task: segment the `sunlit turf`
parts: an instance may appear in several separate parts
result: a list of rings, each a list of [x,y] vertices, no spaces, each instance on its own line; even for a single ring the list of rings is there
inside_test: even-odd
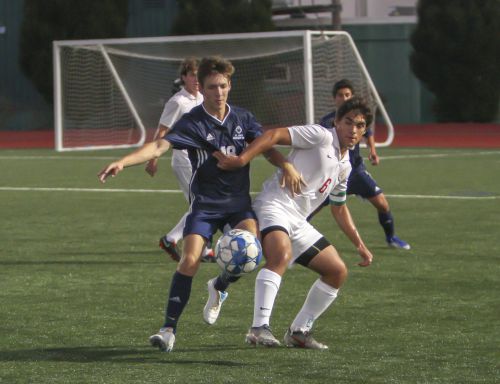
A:
[[[147,338],[162,325],[167,290],[176,265],[157,247],[157,239],[176,222],[188,207],[180,193],[121,192],[105,193],[88,189],[121,189],[178,190],[168,159],[161,159],[158,177],[150,178],[141,167],[130,168],[104,185],[97,184],[96,173],[108,162],[128,151],[57,153],[46,150],[0,150],[0,383],[291,383],[496,383],[500,377],[500,248],[499,244],[500,190],[500,151],[411,149],[380,149],[381,166],[368,168],[387,194],[395,217],[398,235],[413,245],[411,252],[387,249],[374,207],[352,196],[348,204],[364,240],[375,255],[375,263],[365,270],[356,266],[358,255],[325,209],[313,222],[339,250],[351,272],[335,304],[316,322],[315,337],[331,347],[328,351],[252,348],[244,343],[244,336],[252,320],[254,274],[245,277],[232,287],[217,324],[209,327],[202,321],[202,309],[206,299],[206,281],[218,273],[216,265],[204,263],[194,281],[191,299],[180,322],[174,353],[165,354],[149,347]],[[276,336],[280,339],[301,305],[316,275],[299,266],[285,274],[271,323]],[[273,172],[272,168],[259,157],[252,166],[252,191],[258,191],[263,180]]]

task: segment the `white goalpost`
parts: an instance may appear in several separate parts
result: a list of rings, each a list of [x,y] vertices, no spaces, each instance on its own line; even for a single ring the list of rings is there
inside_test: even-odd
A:
[[[61,41],[53,41],[54,79],[55,146],[57,151],[89,150],[132,147],[142,145],[156,129],[164,105],[171,95],[172,83],[178,76],[178,68],[181,61],[188,56],[202,57],[212,55],[220,55],[232,62],[235,68],[229,102],[250,110],[265,127],[284,126],[316,122],[333,108],[332,87],[336,81],[346,78],[352,82],[358,95],[364,97],[377,112],[377,127],[383,127],[387,133],[382,140],[377,141],[376,146],[389,146],[394,138],[394,128],[353,40],[348,33],[340,31],[285,31],[278,32],[116,39]]]

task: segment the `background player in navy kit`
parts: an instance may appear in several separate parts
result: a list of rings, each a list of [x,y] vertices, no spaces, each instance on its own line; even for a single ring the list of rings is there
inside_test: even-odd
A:
[[[168,297],[165,321],[163,326],[158,333],[150,337],[150,343],[164,351],[172,351],[174,344],[178,320],[190,296],[192,280],[198,269],[203,249],[213,234],[227,224],[234,228],[244,229],[256,234],[258,230],[256,217],[251,207],[249,171],[249,165],[234,171],[223,171],[217,167],[217,160],[212,155],[216,150],[229,155],[240,155],[246,144],[262,134],[261,127],[252,114],[241,108],[230,106],[226,103],[231,86],[231,76],[235,70],[230,62],[218,57],[203,58],[198,69],[198,78],[204,102],[184,115],[164,138],[146,144],[139,149],[117,161],[110,164],[99,173],[99,178],[103,183],[109,175],[114,176],[125,167],[141,163],[160,156],[172,146],[179,149],[187,149],[193,169],[193,174],[190,189],[190,213],[186,219],[184,230],[184,245],[181,259],[173,276]],[[203,312],[204,320],[212,325],[218,317],[221,306],[227,295],[226,289],[236,278],[222,274],[208,282],[209,298]],[[300,176],[278,151],[273,150],[266,153],[268,160],[283,169],[287,185],[293,189],[298,187]]]
[[[347,190],[347,194],[354,194],[366,199],[377,209],[379,222],[383,229],[386,237],[387,244],[392,247],[409,250],[410,245],[395,235],[394,221],[389,204],[382,190],[367,171],[360,153],[359,142],[349,153],[352,169],[351,173],[348,179]],[[354,96],[354,89],[350,81],[343,79],[334,84],[332,93],[336,110],[337,109],[347,100]],[[372,131],[369,126],[364,136],[369,150],[369,159],[372,165],[378,165],[380,160],[376,152],[375,144]],[[322,117],[320,124],[326,128],[331,128],[335,119],[336,111],[334,111]],[[324,205],[329,205],[327,200]]]

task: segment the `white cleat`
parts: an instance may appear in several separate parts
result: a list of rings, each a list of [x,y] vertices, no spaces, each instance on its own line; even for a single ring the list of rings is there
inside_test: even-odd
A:
[[[161,328],[157,334],[150,336],[149,340],[151,345],[154,347],[158,347],[160,351],[165,352],[171,352],[174,346],[175,340],[175,336],[173,328],[168,327],[166,328]]]
[[[268,347],[277,347],[281,345],[279,341],[273,335],[269,325],[262,325],[264,326],[250,328],[246,336],[245,341],[249,344],[256,346],[261,345]]]
[[[293,347],[311,349],[324,350],[328,349],[328,346],[319,342],[313,338],[310,332],[292,331],[288,329],[284,337],[284,342],[287,347]]]
[[[218,317],[223,303],[228,297],[228,293],[224,291],[218,291],[214,286],[215,282],[217,278],[213,278],[207,282],[208,295],[208,299],[203,311],[203,317],[205,322],[211,325],[215,323]]]

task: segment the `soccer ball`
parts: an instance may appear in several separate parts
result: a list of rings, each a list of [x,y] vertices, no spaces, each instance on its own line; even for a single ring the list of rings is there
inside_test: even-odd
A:
[[[215,254],[216,262],[222,270],[233,276],[237,276],[254,271],[262,258],[262,249],[259,240],[249,231],[238,229],[233,229],[221,236],[217,242],[215,249]]]

